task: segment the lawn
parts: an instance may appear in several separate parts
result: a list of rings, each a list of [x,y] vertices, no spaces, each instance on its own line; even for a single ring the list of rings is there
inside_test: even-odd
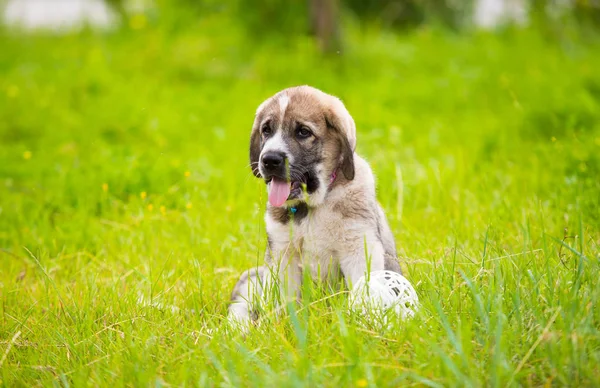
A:
[[[323,58],[310,37],[250,34],[231,18],[216,14],[177,24],[171,21],[137,18],[120,31],[105,34],[85,32],[63,36],[18,35],[3,31],[0,38],[0,376],[2,385],[127,386],[191,385],[210,386],[464,386],[549,385],[599,386],[600,378],[600,40],[571,30],[508,30],[497,33],[454,33],[427,26],[398,34],[371,26],[361,28],[349,21],[343,54]],[[381,331],[361,326],[347,311],[347,294],[331,296],[318,285],[307,285],[302,306],[278,317],[266,315],[265,323],[245,337],[222,329],[232,287],[241,271],[260,263],[266,246],[263,216],[266,200],[265,186],[251,174],[248,158],[249,133],[256,107],[275,91],[297,84],[310,84],[342,98],[358,125],[358,152],[370,162],[378,179],[378,196],[394,232],[404,273],[418,291],[422,306],[416,318]]]

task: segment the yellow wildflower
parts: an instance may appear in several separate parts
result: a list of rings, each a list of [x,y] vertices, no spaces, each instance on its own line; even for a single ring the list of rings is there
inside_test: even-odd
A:
[[[365,378],[357,380],[356,385],[358,387],[366,387],[368,386],[368,382]]]

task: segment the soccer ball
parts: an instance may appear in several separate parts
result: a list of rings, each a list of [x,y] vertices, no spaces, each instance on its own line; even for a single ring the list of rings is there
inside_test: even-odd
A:
[[[375,271],[363,276],[354,284],[350,294],[349,302],[351,310],[358,313],[365,318],[374,318],[382,321],[387,326],[389,314],[392,312],[402,319],[405,319],[413,317],[418,307],[418,297],[413,287],[407,279],[401,275],[395,272],[385,270],[383,271]]]

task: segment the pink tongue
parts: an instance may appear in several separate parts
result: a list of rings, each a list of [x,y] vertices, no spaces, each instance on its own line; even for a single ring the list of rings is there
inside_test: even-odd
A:
[[[289,182],[275,178],[273,178],[270,183],[268,192],[269,202],[272,206],[279,207],[283,205],[286,201],[290,194],[291,186]]]

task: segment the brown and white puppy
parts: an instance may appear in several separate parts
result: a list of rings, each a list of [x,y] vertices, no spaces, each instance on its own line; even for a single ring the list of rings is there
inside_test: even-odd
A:
[[[250,160],[253,173],[265,181],[268,193],[268,203],[265,217],[268,242],[266,265],[244,272],[234,289],[228,317],[236,321],[246,322],[257,319],[254,304],[265,290],[278,280],[282,298],[298,298],[304,271],[310,271],[311,278],[323,281],[339,281],[342,275],[349,287],[368,271],[387,270],[401,272],[397,261],[394,240],[384,214],[376,199],[374,176],[367,162],[354,152],[356,145],[356,130],[353,118],[339,99],[309,86],[300,86],[283,90],[265,101],[258,107],[250,139]]]

